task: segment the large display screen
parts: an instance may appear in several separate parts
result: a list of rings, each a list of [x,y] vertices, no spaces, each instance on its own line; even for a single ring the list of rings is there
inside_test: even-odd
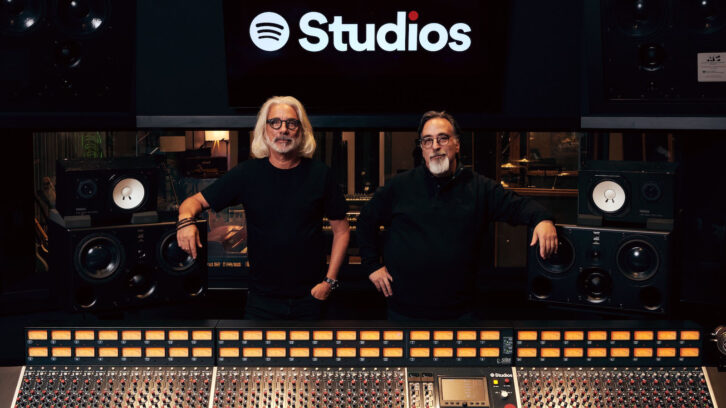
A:
[[[430,109],[445,109],[456,112],[498,112],[501,107],[507,44],[507,26],[509,7],[507,1],[408,1],[338,2],[304,1],[249,2],[237,0],[224,0],[224,15],[229,101],[231,107],[256,110],[268,97],[275,95],[293,95],[302,101],[311,113],[324,114],[347,113],[418,113]]]

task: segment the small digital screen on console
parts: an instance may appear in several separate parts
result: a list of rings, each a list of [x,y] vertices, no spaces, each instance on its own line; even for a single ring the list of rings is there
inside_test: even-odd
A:
[[[463,403],[469,406],[488,406],[489,402],[486,379],[484,378],[440,378],[440,406],[459,406]]]

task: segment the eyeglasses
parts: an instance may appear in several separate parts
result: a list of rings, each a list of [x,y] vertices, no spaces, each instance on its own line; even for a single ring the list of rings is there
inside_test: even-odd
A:
[[[430,148],[433,146],[434,138],[432,137],[425,137],[419,140],[421,147],[426,148]],[[451,137],[447,135],[440,135],[436,137],[436,139],[437,143],[442,146],[447,145]]]
[[[290,118],[292,119],[283,120],[279,118],[271,118],[265,122],[273,128],[273,129],[277,130],[281,128],[283,121],[286,125],[286,128],[291,131],[295,130],[300,126],[301,122],[297,119]]]

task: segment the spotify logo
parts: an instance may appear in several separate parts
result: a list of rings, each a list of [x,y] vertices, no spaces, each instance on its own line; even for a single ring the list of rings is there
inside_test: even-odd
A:
[[[288,42],[290,31],[288,25],[285,19],[277,13],[271,12],[263,12],[255,17],[251,23],[249,28],[251,41],[259,48],[264,51],[276,51],[282,48]]]

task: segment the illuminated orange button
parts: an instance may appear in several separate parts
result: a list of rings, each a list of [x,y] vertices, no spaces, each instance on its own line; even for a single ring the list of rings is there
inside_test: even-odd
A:
[[[480,331],[480,340],[487,341],[492,341],[499,340],[500,338],[500,332],[498,331],[494,331],[489,330],[485,331]]]
[[[544,358],[559,358],[561,353],[559,348],[542,348],[540,351],[540,356]]]
[[[235,341],[239,340],[240,336],[239,331],[235,330],[224,330],[219,332],[219,340],[228,341]]]
[[[517,351],[517,356],[521,358],[532,358],[537,357],[537,349],[535,348],[518,348]]]
[[[657,334],[657,339],[663,341],[670,341],[675,340],[677,339],[677,335],[676,331],[658,331]]]
[[[51,339],[54,340],[71,340],[71,334],[70,330],[52,330],[51,333]]]
[[[480,357],[490,358],[491,357],[499,357],[500,353],[500,352],[499,348],[491,347],[484,347],[479,349],[480,355]]]
[[[658,347],[656,353],[657,357],[675,357],[676,355],[676,350],[675,348],[665,347]]]
[[[313,348],[313,355],[314,357],[323,358],[332,358],[333,356],[333,349],[331,348],[320,347],[317,347]]]
[[[680,348],[680,357],[698,357],[699,355],[699,349],[694,347],[690,348]]]
[[[342,341],[353,341],[357,339],[357,335],[356,331],[337,331],[336,334],[336,339]]]
[[[421,341],[425,341],[430,340],[430,332],[428,331],[411,331],[409,335],[410,339],[410,340]]]
[[[259,341],[263,340],[263,332],[260,330],[244,330],[242,333],[242,339],[246,341]]]
[[[419,348],[415,347],[410,349],[409,351],[410,357],[418,358],[421,357],[421,358],[425,358],[430,356],[430,352],[429,348]]]
[[[583,349],[581,348],[577,348],[569,347],[564,349],[564,357],[571,358],[579,358],[583,357],[584,353]]]
[[[310,335],[309,331],[304,331],[296,330],[294,331],[290,331],[290,340],[299,341],[305,341],[310,340]]]
[[[185,347],[173,347],[169,349],[169,357],[173,357],[177,358],[188,357],[189,355],[189,349]]]
[[[567,341],[580,341],[584,340],[584,332],[582,331],[565,331],[564,335],[564,339]]]
[[[100,330],[98,333],[98,339],[101,340],[118,340],[118,332],[115,330]]]
[[[298,347],[294,348],[290,348],[290,357],[308,357],[310,356],[310,352],[308,348]]]
[[[140,347],[123,347],[122,350],[122,357],[142,357],[142,351]]]
[[[629,357],[630,355],[630,349],[628,348],[611,348],[610,351],[610,356],[613,357],[618,358]]]
[[[594,358],[602,358],[607,357],[607,349],[605,348],[588,348],[587,351],[587,357]]]
[[[333,340],[333,333],[332,331],[328,331],[314,330],[313,333],[313,340],[322,341],[329,341]]]
[[[399,358],[403,357],[403,350],[402,348],[394,347],[387,347],[383,349],[383,356],[387,358]]]
[[[457,340],[460,341],[475,341],[478,339],[476,338],[477,334],[476,331],[471,330],[473,331],[457,331]]]
[[[71,357],[71,348],[69,347],[53,347],[52,350],[52,356],[55,357]]]
[[[472,348],[457,348],[456,352],[457,356],[457,357],[464,358],[471,358],[476,357],[476,348],[470,347]]]
[[[654,339],[654,335],[653,331],[635,331],[634,334],[634,340],[639,341],[651,341]]]
[[[212,348],[210,347],[193,347],[192,350],[192,356],[198,358],[208,358],[212,357]]]
[[[189,334],[187,330],[173,330],[169,331],[168,336],[169,340],[178,341],[185,341],[189,339]]]
[[[145,333],[145,340],[154,340],[156,341],[165,339],[165,335],[164,331],[160,330],[147,330]]]
[[[242,353],[243,357],[250,358],[259,358],[263,357],[263,349],[258,347],[247,347],[243,348]]]
[[[47,347],[29,347],[28,350],[28,356],[33,357],[47,357],[48,355],[48,351]]]
[[[145,349],[146,358],[147,357],[164,357],[165,355],[165,349],[161,347],[150,347]]]
[[[92,347],[79,347],[75,348],[75,356],[78,357],[94,357],[95,355],[95,349]]]
[[[98,351],[99,358],[100,357],[107,357],[114,358],[118,357],[118,348],[114,347],[100,347]]]
[[[360,338],[361,340],[370,341],[379,341],[380,339],[380,332],[378,331],[361,331],[360,334]]]
[[[444,347],[435,347],[433,351],[433,356],[436,357],[444,357],[448,358],[449,357],[453,357],[453,350],[452,348]]]
[[[686,341],[690,341],[699,340],[700,338],[700,332],[698,331],[681,331],[680,335],[680,339]]]
[[[30,340],[47,340],[48,336],[48,334],[46,330],[29,330],[27,333],[27,339]]]
[[[588,331],[588,340],[591,341],[603,341],[607,340],[607,332],[605,331]]]
[[[122,333],[122,340],[131,341],[137,341],[142,339],[141,332],[140,330],[123,330]]]
[[[453,331],[443,331],[435,330],[433,336],[434,340],[441,341],[452,341],[453,339]]]
[[[272,341],[282,341],[286,340],[286,332],[284,331],[267,331],[266,334],[266,339]]]
[[[611,334],[611,340],[618,341],[626,341],[630,340],[631,336],[629,331],[612,331]]]
[[[538,335],[537,331],[519,331],[518,334],[518,340],[523,341],[536,341],[538,337]]]
[[[75,336],[75,340],[93,340],[95,339],[95,335],[94,331],[90,330],[78,330],[74,332]]]
[[[541,340],[548,341],[559,341],[561,338],[561,333],[558,331],[542,331],[541,334]]]
[[[222,357],[229,357],[234,358],[239,357],[239,348],[233,347],[221,347],[223,348],[219,348],[219,356]]]
[[[212,331],[210,330],[193,330],[192,333],[192,340],[201,341],[207,341],[212,340]]]
[[[356,357],[356,348],[348,347],[342,347],[336,349],[336,356],[338,357],[345,358],[349,358]]]
[[[399,341],[403,340],[403,331],[391,330],[387,330],[383,332],[383,339],[387,341]]]
[[[634,357],[643,358],[648,358],[653,357],[653,349],[651,348],[634,348],[633,353]]]
[[[274,347],[270,348],[266,348],[266,356],[268,357],[275,358],[279,358],[286,357],[286,349],[281,347]]]
[[[361,348],[360,351],[360,357],[371,358],[376,358],[380,356],[380,350],[377,348]]]

